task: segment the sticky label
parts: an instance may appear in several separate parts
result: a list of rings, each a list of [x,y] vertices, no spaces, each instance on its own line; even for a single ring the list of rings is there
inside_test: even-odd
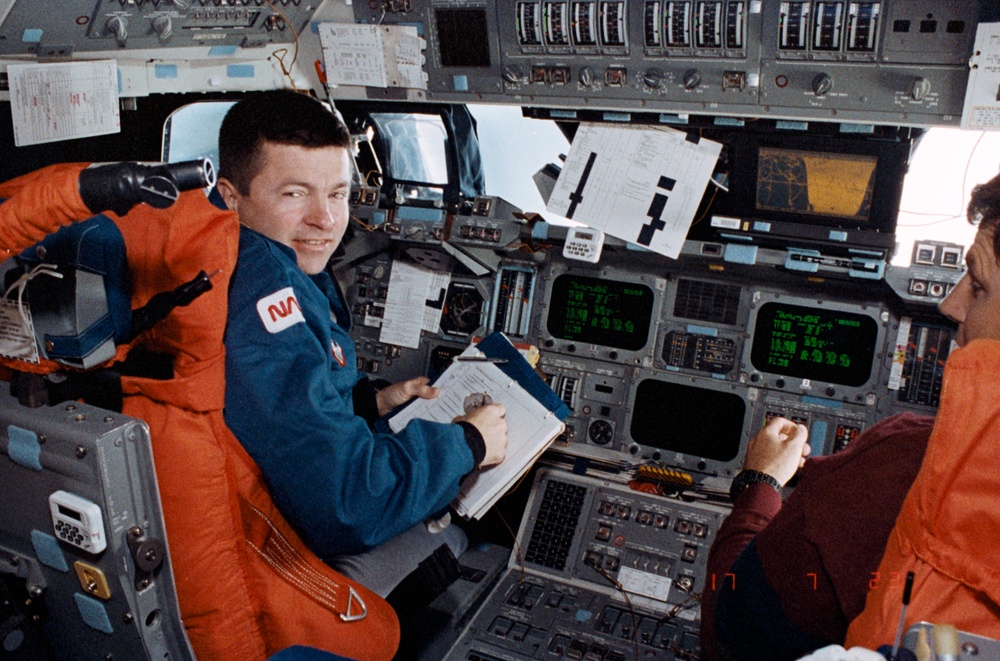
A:
[[[38,363],[39,357],[34,338],[34,334],[30,311],[26,302],[20,310],[17,300],[0,299],[0,355],[7,357]]]

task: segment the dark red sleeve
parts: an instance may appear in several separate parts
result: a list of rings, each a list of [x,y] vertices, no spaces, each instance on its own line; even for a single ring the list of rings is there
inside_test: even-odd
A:
[[[708,661],[717,658],[714,642],[714,608],[718,591],[730,586],[734,578],[726,576],[739,556],[760,530],[766,526],[782,507],[781,495],[771,486],[764,484],[750,484],[740,495],[734,505],[734,509],[720,527],[708,556],[706,576],[706,584],[702,587],[701,632],[702,658]]]

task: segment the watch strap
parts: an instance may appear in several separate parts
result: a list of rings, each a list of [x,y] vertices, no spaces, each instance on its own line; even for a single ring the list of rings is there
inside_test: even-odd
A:
[[[732,502],[735,503],[740,494],[751,484],[768,484],[780,494],[782,486],[774,477],[764,472],[753,470],[743,470],[733,479],[730,490],[730,497]]]

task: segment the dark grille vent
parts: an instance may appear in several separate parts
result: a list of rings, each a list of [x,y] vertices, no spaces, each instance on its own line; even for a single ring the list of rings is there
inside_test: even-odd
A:
[[[733,325],[737,320],[741,290],[740,286],[718,284],[709,282],[681,279],[678,283],[678,289],[673,313],[675,317]]]

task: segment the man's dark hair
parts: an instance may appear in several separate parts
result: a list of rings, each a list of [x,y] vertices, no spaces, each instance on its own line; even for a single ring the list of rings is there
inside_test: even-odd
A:
[[[1000,259],[1000,174],[986,182],[974,187],[967,210],[967,217],[970,223],[979,225],[981,229],[989,229],[994,231],[993,246],[995,255]]]
[[[337,146],[347,148],[350,144],[350,135],[342,121],[323,104],[310,96],[289,90],[283,89],[256,93],[238,102],[227,113],[219,131],[219,176],[228,179],[242,195],[249,195],[250,183],[263,166],[261,145],[266,142],[312,148]]]

